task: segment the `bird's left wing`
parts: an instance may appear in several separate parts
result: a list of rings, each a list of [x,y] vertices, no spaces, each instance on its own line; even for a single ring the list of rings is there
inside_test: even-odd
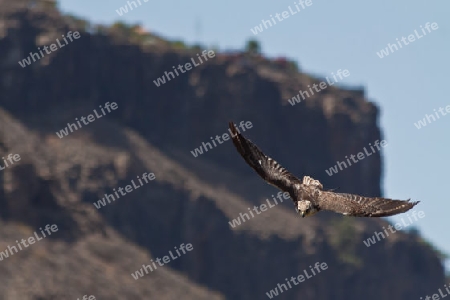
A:
[[[328,210],[350,216],[363,217],[385,217],[394,215],[408,211],[420,202],[411,202],[408,200],[396,200],[379,197],[367,197],[351,194],[328,192],[330,191],[323,191],[317,199],[317,203],[321,210]]]
[[[267,156],[253,143],[238,132],[234,124],[230,121],[229,125],[233,142],[238,151],[247,163],[268,183],[284,191],[289,192],[293,200],[295,199],[294,190],[294,184],[299,184],[303,183],[299,179],[284,168],[281,165],[271,158]]]

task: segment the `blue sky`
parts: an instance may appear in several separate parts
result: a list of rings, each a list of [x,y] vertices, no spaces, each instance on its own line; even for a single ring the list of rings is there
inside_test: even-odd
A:
[[[93,1],[89,0],[59,0],[60,6],[63,11],[84,17],[94,23],[109,24],[116,21],[142,24],[149,31],[170,39],[178,39],[190,44],[199,42],[208,47],[217,47],[221,50],[242,49],[248,38],[255,38],[260,41],[263,53],[270,57],[283,56],[296,60],[304,72],[324,77],[339,69],[348,69],[351,75],[342,82],[347,86],[364,86],[369,100],[376,103],[381,108],[380,126],[389,145],[383,148],[384,162],[383,190],[386,197],[401,199],[409,198],[422,201],[416,209],[424,211],[425,217],[414,223],[426,239],[450,255],[450,241],[448,237],[450,198],[447,192],[450,169],[450,115],[441,117],[418,130],[413,124],[441,107],[450,106],[450,94],[444,91],[449,79],[450,56],[450,2],[442,0],[430,1],[407,0],[387,1],[367,1],[349,0],[320,2],[312,0],[312,5],[254,36],[250,29],[260,24],[261,20],[295,7],[294,0],[260,1],[214,1],[198,0],[184,1],[140,0],[142,5],[119,17],[116,10],[128,3],[124,0]],[[379,58],[376,53],[398,39],[413,34],[416,29],[422,37],[383,58]],[[427,22],[436,22],[439,28],[423,36],[420,26],[424,27]],[[401,216],[390,218],[395,222],[400,220]]]

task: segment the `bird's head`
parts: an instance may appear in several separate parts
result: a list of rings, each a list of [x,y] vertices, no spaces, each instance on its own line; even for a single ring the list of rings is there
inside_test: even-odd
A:
[[[299,214],[303,217],[306,217],[314,215],[318,210],[314,207],[310,201],[306,200],[301,200],[297,202],[297,210]]]

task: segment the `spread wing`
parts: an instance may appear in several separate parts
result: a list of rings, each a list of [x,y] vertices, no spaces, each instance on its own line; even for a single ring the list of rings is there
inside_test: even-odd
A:
[[[405,212],[409,210],[420,202],[411,202],[408,200],[395,200],[378,197],[366,197],[350,194],[327,192],[322,192],[316,201],[321,210],[329,210],[346,215],[360,217],[383,217],[390,216]]]
[[[268,183],[290,194],[292,199],[295,199],[294,192],[294,184],[301,184],[301,181],[296,177],[271,158],[267,156],[253,143],[238,132],[234,124],[230,121],[229,125],[232,136],[232,140],[238,151],[247,163]]]

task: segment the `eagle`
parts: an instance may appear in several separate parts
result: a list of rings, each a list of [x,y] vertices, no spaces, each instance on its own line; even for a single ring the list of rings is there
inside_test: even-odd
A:
[[[322,210],[332,211],[346,216],[363,217],[385,217],[403,213],[409,210],[420,202],[410,202],[410,199],[406,200],[395,200],[379,197],[366,197],[354,194],[338,193],[328,190],[323,190],[323,185],[318,181],[309,176],[304,176],[302,180],[293,175],[274,160],[266,155],[254,144],[243,136],[235,126],[231,121],[229,125],[232,141],[237,150],[247,163],[268,183],[285,192],[288,192],[296,207],[296,211],[303,217],[311,216]]]

